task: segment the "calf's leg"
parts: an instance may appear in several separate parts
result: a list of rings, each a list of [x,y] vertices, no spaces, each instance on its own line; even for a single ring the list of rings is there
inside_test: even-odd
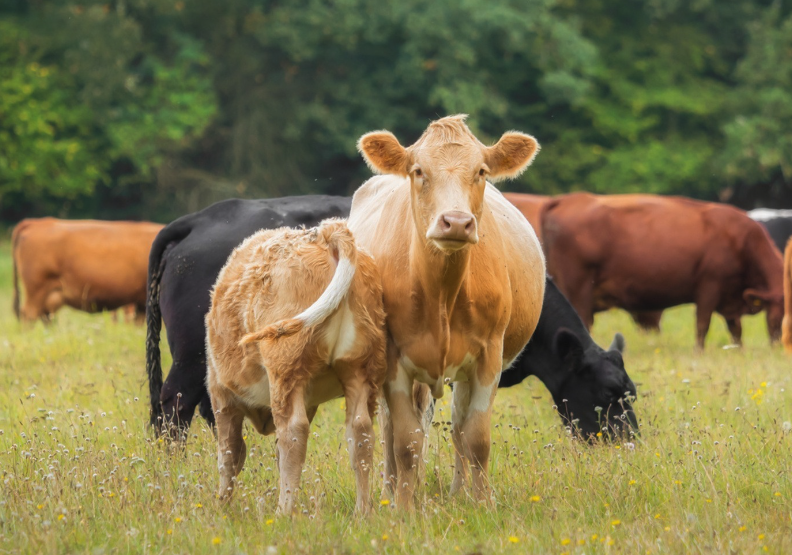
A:
[[[280,486],[278,512],[285,514],[290,514],[294,512],[301,475],[306,456],[310,423],[308,417],[305,402],[303,387],[294,387],[277,409],[273,407],[273,416],[277,432],[278,461],[280,477]],[[273,398],[278,398],[277,385],[273,390]]]
[[[217,406],[215,412],[217,427],[218,455],[218,467],[220,475],[220,481],[218,493],[218,497],[222,499],[229,499],[233,493],[234,479],[241,471],[246,457],[246,447],[242,433],[244,418],[244,413],[235,404],[228,404],[222,407]]]
[[[372,421],[372,415],[369,411],[368,403],[371,392],[368,384],[361,372],[356,377],[343,382],[346,405],[346,439],[352,468],[355,474],[357,491],[356,500],[356,512],[363,514],[367,513],[371,510],[370,473],[372,465],[374,436]]]

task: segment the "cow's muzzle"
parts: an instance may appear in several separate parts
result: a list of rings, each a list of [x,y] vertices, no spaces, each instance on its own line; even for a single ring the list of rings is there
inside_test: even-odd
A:
[[[460,211],[449,211],[439,215],[427,233],[427,238],[435,243],[441,250],[448,251],[455,251],[469,244],[475,244],[478,242],[477,223],[476,218],[472,214]]]

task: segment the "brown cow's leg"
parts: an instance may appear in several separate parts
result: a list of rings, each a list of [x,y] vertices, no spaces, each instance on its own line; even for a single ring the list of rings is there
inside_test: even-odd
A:
[[[421,421],[415,410],[412,393],[413,379],[407,376],[406,371],[396,362],[394,378],[386,381],[384,387],[384,394],[388,407],[393,433],[393,446],[396,471],[396,480],[394,485],[396,505],[407,510],[413,508],[413,499],[416,488],[416,482],[419,459],[423,451],[424,433],[421,427]]]
[[[741,321],[740,317],[730,319],[726,319],[727,326],[730,334],[732,338],[733,343],[737,345],[742,346],[742,330]]]
[[[301,475],[306,456],[310,424],[308,419],[304,395],[304,387],[299,386],[292,389],[282,403],[282,407],[277,410],[273,409],[273,416],[277,432],[278,459],[280,478],[280,487],[278,511],[283,514],[290,514],[294,512]],[[273,400],[279,398],[281,394],[277,391],[277,385],[271,383]]]
[[[490,347],[497,355],[490,359],[486,357],[480,361],[479,368],[485,370],[468,380],[467,405],[465,412],[454,418],[454,429],[453,433],[457,455],[457,464],[461,456],[467,459],[462,464],[469,464],[473,490],[476,500],[492,502],[488,477],[488,466],[491,444],[491,413],[498,382],[495,378],[487,385],[480,384],[477,375],[497,376],[497,372],[489,371],[497,365],[498,371],[502,363],[501,347]],[[456,492],[464,484],[465,471],[458,475],[455,467]],[[459,404],[460,409],[464,407],[465,394],[460,391]],[[457,399],[455,390],[454,409],[457,410]]]
[[[696,301],[697,345],[700,350],[704,350],[706,337],[710,326],[711,318],[717,304],[718,293],[715,287],[708,287],[705,285],[701,289]]]
[[[356,375],[344,375],[342,379],[346,403],[346,440],[352,468],[355,474],[357,490],[356,511],[362,514],[368,513],[371,508],[371,497],[369,477],[372,465],[374,437],[372,421],[373,414],[369,413],[368,403],[371,392],[362,368]]]
[[[383,486],[382,493],[383,498],[393,498],[397,471],[394,449],[394,438],[392,420],[386,403],[383,396],[380,400],[380,410],[378,414],[378,420],[382,436],[381,442],[383,446],[384,466]]]
[[[454,474],[451,486],[450,493],[454,495],[463,489],[467,483],[468,463],[466,458],[462,432],[462,427],[467,418],[467,412],[470,396],[470,388],[468,383],[464,382],[458,382],[454,384],[453,393],[452,416],[452,436],[455,452]]]
[[[232,403],[222,407],[216,407],[215,414],[217,429],[218,451],[218,467],[220,475],[220,481],[218,495],[221,499],[229,499],[233,492],[235,477],[241,472],[246,456],[246,447],[242,433],[244,418],[244,413]]]

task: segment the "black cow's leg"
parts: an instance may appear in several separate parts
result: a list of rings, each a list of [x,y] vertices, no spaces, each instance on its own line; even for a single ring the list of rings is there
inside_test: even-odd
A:
[[[206,366],[205,359],[186,360],[175,361],[163,385],[160,398],[162,407],[162,431],[175,439],[185,439],[197,406],[207,395],[205,384]]]
[[[211,399],[206,391],[200,402],[199,407],[199,413],[210,426],[213,427],[215,426],[215,416],[211,404]]]
[[[742,346],[742,329],[740,316],[732,319],[726,318],[727,327],[732,338],[734,344]]]

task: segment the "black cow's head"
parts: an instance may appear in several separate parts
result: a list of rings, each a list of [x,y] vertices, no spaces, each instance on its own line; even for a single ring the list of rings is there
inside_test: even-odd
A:
[[[604,437],[638,431],[638,425],[631,404],[636,395],[636,388],[625,369],[622,354],[625,344],[623,336],[617,333],[610,348],[606,352],[595,345],[585,350],[579,336],[565,327],[556,332],[553,343],[553,351],[564,363],[567,378],[554,395],[554,400],[563,419],[585,438],[591,440],[601,432]]]

